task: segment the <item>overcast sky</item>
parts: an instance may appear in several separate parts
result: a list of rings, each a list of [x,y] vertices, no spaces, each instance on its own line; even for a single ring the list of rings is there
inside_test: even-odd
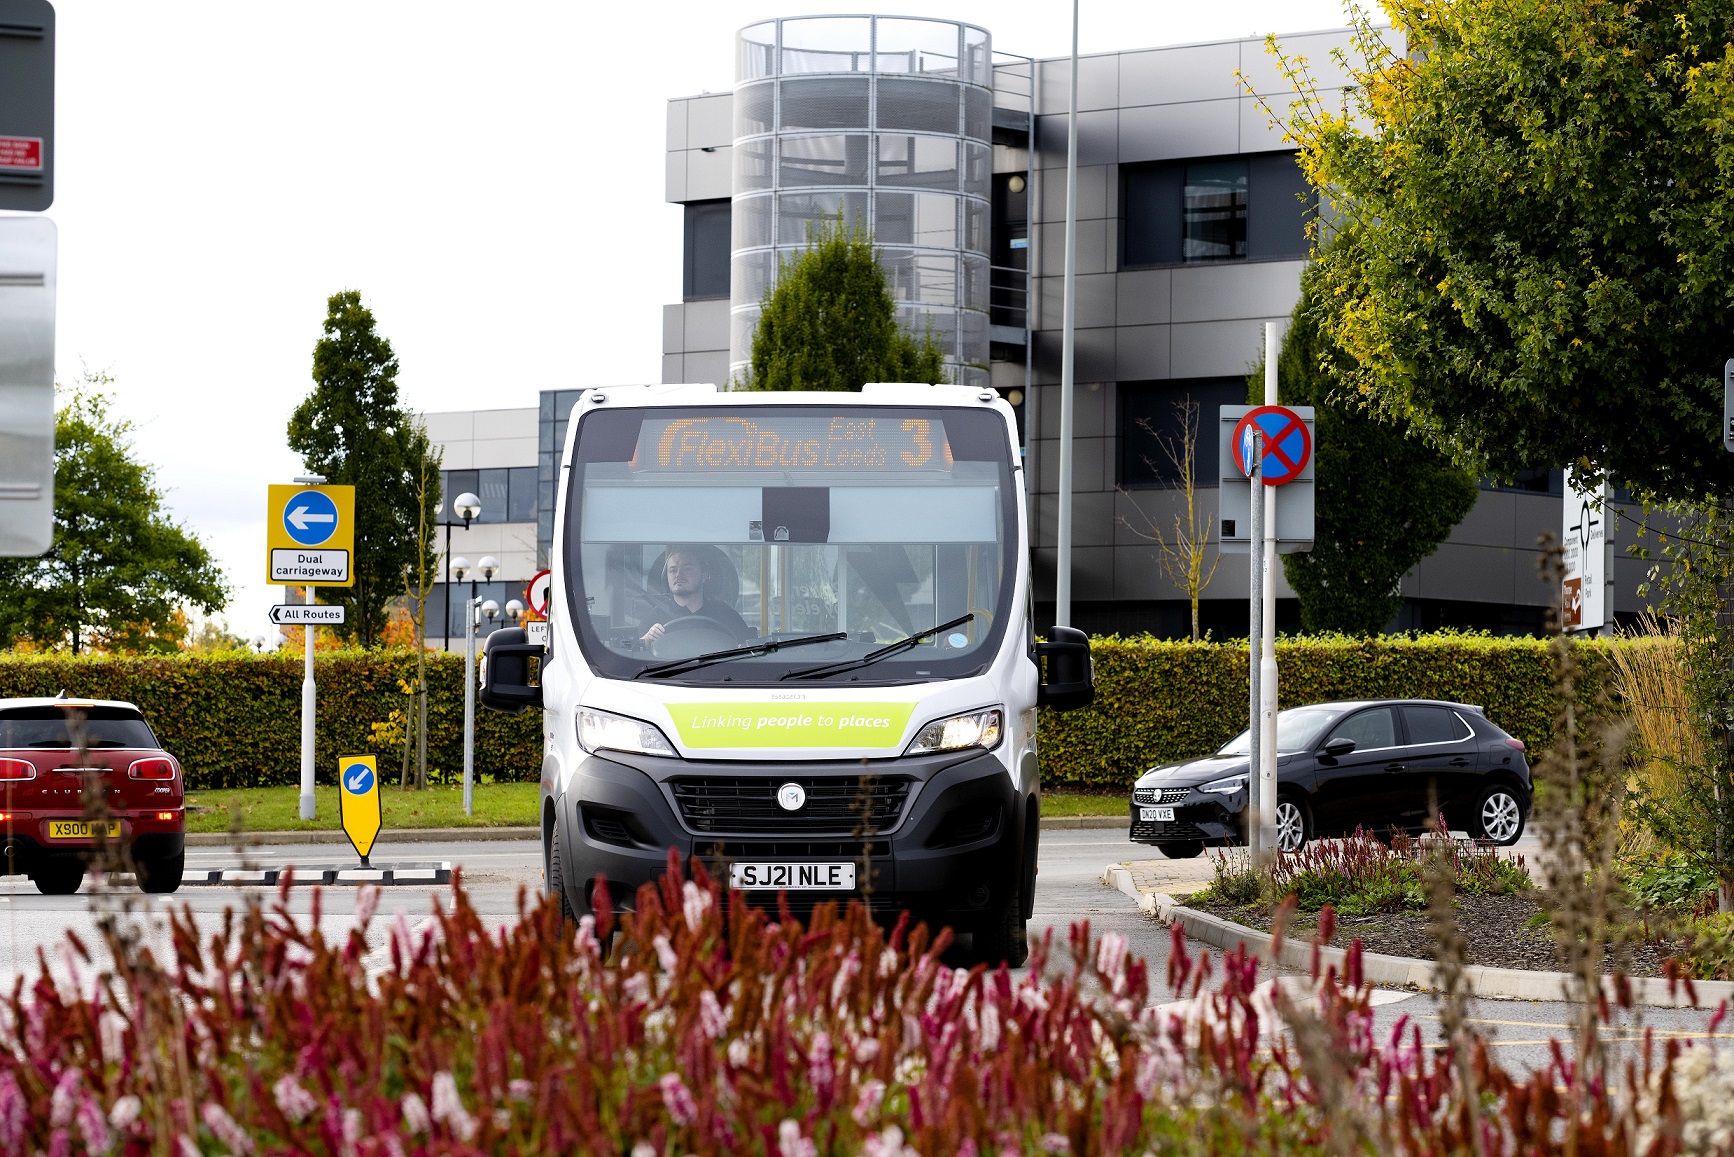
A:
[[[724,0],[641,3],[448,3],[425,0],[221,1],[58,0],[56,201],[49,213],[60,229],[57,373],[67,383],[87,369],[112,374],[118,412],[137,423],[137,452],[158,469],[173,511],[215,551],[235,589],[227,625],[247,639],[264,633],[277,589],[263,581],[265,486],[300,472],[283,434],[289,413],[310,387],[310,357],[330,293],[358,288],[399,355],[404,402],[421,411],[534,405],[538,389],[660,378],[660,305],[680,298],[680,210],[662,201],[666,99],[733,87],[733,32],[758,18],[840,10]],[[1233,0],[1206,4],[1083,2],[1081,50],[1095,52],[1332,27],[1345,21],[1339,0]],[[950,0],[942,5],[883,9],[985,25],[1002,51],[1045,57],[1069,51],[1069,5]]]

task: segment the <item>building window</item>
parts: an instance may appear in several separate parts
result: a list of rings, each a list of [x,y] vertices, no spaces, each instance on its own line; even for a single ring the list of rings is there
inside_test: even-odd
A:
[[[1119,383],[1117,389],[1119,405],[1118,444],[1119,453],[1118,484],[1130,488],[1166,488],[1184,485],[1178,459],[1182,458],[1188,409],[1195,422],[1194,487],[1202,488],[1218,486],[1217,425],[1221,405],[1245,405],[1248,391],[1246,379],[1237,377]]]
[[[1516,471],[1509,483],[1490,476],[1484,476],[1479,482],[1480,489],[1562,497],[1564,493],[1563,470],[1541,468]]]
[[[688,301],[730,297],[731,220],[731,200],[723,199],[685,204],[685,226],[683,298]]]
[[[1122,268],[1240,260],[1301,259],[1309,254],[1308,224],[1316,202],[1292,153],[1275,153],[1223,159],[1168,162],[1122,166]]]
[[[1187,262],[1218,261],[1244,258],[1246,254],[1248,185],[1248,167],[1245,159],[1188,164],[1185,169],[1182,197],[1182,261]]]
[[[481,501],[481,512],[473,524],[526,523],[537,521],[539,492],[537,466],[442,472],[442,522],[448,519],[455,525],[461,525],[461,520],[452,514],[452,505],[460,494],[473,492]]]

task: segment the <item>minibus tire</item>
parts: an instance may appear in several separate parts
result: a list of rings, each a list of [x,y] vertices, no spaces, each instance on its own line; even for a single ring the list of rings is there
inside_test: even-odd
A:
[[[549,865],[547,890],[550,896],[555,899],[562,927],[568,927],[576,924],[577,920],[565,888],[563,858],[563,842],[560,822],[557,815],[553,823],[551,838],[552,845]]]
[[[1026,923],[1022,915],[1022,898],[1016,892],[1008,897],[974,928],[972,942],[972,957],[992,970],[1002,962],[1014,968],[1023,966],[1028,959],[1029,951]]]

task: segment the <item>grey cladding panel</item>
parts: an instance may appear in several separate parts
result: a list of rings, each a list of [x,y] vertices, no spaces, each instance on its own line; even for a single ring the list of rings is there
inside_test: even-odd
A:
[[[48,0],[0,0],[0,136],[40,143],[19,145],[16,152],[9,150],[7,167],[0,168],[0,210],[42,212],[52,205],[54,194],[54,88],[55,12]]]

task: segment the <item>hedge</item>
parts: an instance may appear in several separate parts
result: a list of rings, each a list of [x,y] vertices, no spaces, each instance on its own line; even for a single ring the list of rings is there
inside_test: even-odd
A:
[[[0,696],[57,694],[135,701],[185,766],[191,786],[210,788],[298,783],[301,657],[190,654],[159,658],[0,656]],[[1121,791],[1152,764],[1206,754],[1245,729],[1249,705],[1245,644],[1173,642],[1146,637],[1093,639],[1098,698],[1090,708],[1063,714],[1042,711],[1037,735],[1044,780],[1049,786]],[[1281,707],[1356,698],[1425,697],[1481,704],[1490,718],[1537,750],[1549,740],[1554,698],[1544,640],[1449,633],[1380,639],[1308,638],[1278,642]],[[376,746],[371,727],[404,705],[398,681],[413,673],[413,657],[404,651],[323,653],[316,658],[319,703],[316,759],[321,783],[332,781],[338,755],[376,751],[389,780],[395,777],[399,748]],[[509,716],[478,709],[477,770],[504,779],[534,781],[541,765],[541,713]],[[462,767],[462,657],[430,654],[429,768],[455,774]],[[1592,690],[1608,643],[1580,643],[1587,690]]]
[[[1044,783],[1097,790],[1125,790],[1143,772],[1156,764],[1205,755],[1247,728],[1249,702],[1248,658],[1245,643],[1200,643],[1113,637],[1092,639],[1097,695],[1091,708],[1060,714],[1042,711],[1037,730]],[[1487,717],[1537,751],[1549,742],[1555,705],[1546,640],[1444,633],[1383,638],[1317,637],[1278,641],[1279,708],[1336,700],[1413,697],[1465,702],[1485,707]],[[1584,693],[1593,695],[1608,643],[1578,644]]]
[[[301,656],[193,653],[163,657],[0,656],[0,696],[52,696],[63,690],[70,696],[131,701],[140,707],[166,747],[182,764],[190,787],[207,789],[297,784],[299,780],[302,660]],[[386,721],[407,702],[398,681],[414,677],[413,652],[336,651],[317,654],[316,769],[320,783],[335,783],[336,761],[342,754],[378,754],[383,780],[396,782],[402,747],[376,744],[371,724]],[[533,781],[539,778],[542,755],[540,712],[509,716],[477,707],[476,769],[503,779]],[[429,773],[462,774],[462,655],[429,654]]]

